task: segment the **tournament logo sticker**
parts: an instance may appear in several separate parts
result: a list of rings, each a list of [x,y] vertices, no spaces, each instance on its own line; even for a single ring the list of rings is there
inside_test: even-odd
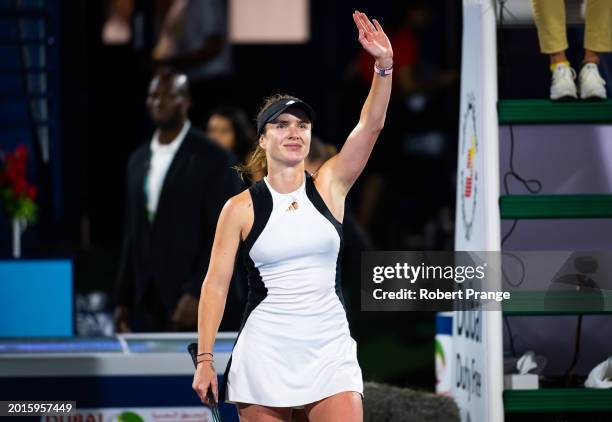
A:
[[[469,241],[471,237],[478,197],[478,182],[479,176],[475,165],[478,158],[478,143],[476,119],[475,98],[474,93],[468,93],[467,98],[468,102],[466,110],[461,119],[461,131],[459,161],[460,174],[459,172],[461,214],[465,239]]]

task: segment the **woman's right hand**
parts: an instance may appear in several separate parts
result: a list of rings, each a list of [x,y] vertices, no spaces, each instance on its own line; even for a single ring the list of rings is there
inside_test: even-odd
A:
[[[203,404],[212,404],[207,396],[208,388],[212,389],[215,402],[218,402],[217,372],[211,362],[206,362],[198,363],[194,376],[192,387],[198,395]]]

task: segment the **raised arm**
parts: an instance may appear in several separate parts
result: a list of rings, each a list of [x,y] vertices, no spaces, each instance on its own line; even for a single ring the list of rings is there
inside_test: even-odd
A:
[[[202,285],[198,310],[198,362],[196,371],[194,376],[193,387],[203,402],[206,402],[206,393],[211,386],[217,400],[217,375],[211,361],[215,338],[221,321],[234,266],[235,259],[240,242],[244,201],[242,197],[249,192],[244,192],[229,200],[222,209],[217,226],[207,274]]]
[[[332,183],[337,188],[333,190],[339,192],[345,196],[363,170],[381,130],[384,124],[392,87],[392,79],[390,74],[383,76],[373,71],[374,75],[370,91],[361,111],[359,122],[349,135],[340,152],[322,166],[319,172],[322,177],[326,172]],[[354,22],[359,32],[359,41],[365,50],[374,57],[377,69],[391,69],[393,65],[393,53],[391,44],[382,27],[375,18],[372,23],[364,13],[356,11],[353,15]]]

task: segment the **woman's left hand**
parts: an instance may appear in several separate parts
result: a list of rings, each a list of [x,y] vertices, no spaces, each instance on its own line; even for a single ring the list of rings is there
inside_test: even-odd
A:
[[[370,21],[366,14],[358,11],[353,12],[353,18],[359,33],[359,41],[365,50],[374,57],[378,66],[384,68],[392,66],[393,62],[393,53],[391,44],[383,29],[377,20]]]

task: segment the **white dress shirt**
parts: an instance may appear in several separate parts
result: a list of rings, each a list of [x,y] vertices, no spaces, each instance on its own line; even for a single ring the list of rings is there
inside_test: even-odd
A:
[[[145,183],[147,203],[147,209],[150,221],[153,219],[156,212],[159,200],[165,177],[175,155],[182,143],[191,125],[190,121],[186,121],[183,127],[175,139],[168,144],[161,144],[159,141],[159,131],[155,132],[152,138],[151,145],[151,157],[148,174]]]

